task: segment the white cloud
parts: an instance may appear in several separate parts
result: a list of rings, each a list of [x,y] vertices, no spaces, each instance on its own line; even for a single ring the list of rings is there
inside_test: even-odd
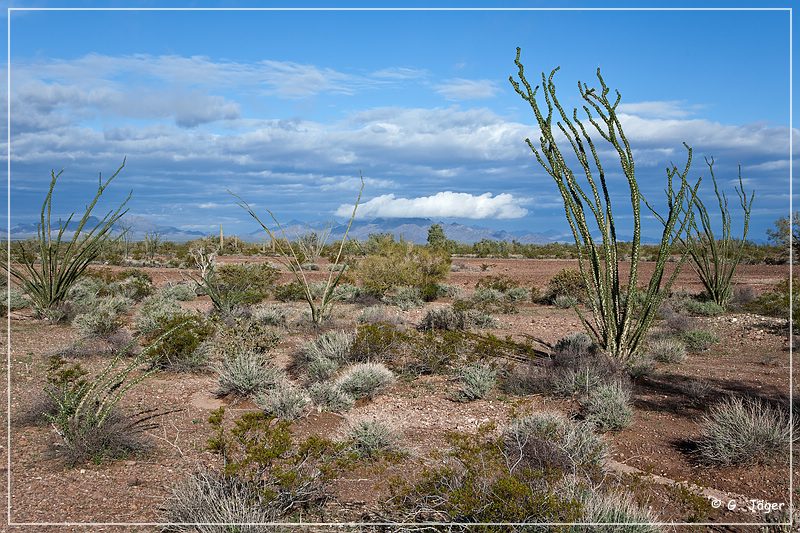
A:
[[[436,86],[436,91],[449,100],[461,100],[484,99],[491,98],[498,92],[498,88],[495,82],[486,79],[476,80],[471,80],[462,78],[445,79],[443,83]]]
[[[695,105],[691,105],[683,101],[669,100],[671,101],[650,101],[623,103],[619,105],[618,112],[642,117],[657,118],[686,118],[695,115],[704,106]]]
[[[393,194],[378,196],[358,206],[357,218],[371,218],[375,217],[396,218],[427,217],[448,217],[474,219],[510,219],[524,217],[528,211],[519,204],[523,202],[507,192],[494,196],[489,192],[479,195],[447,191],[443,191],[427,197],[407,198],[398,198]],[[336,211],[336,216],[349,216],[353,209],[353,205],[342,204]]]

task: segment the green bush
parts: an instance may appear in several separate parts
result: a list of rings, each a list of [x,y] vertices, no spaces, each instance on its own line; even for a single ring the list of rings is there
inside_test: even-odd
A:
[[[227,303],[231,307],[256,304],[262,301],[269,295],[278,276],[278,270],[268,264],[227,264],[217,267],[214,272],[213,281],[216,289]]]
[[[601,431],[619,431],[629,426],[632,420],[633,412],[630,402],[630,391],[618,382],[599,384],[580,402],[586,420],[592,423]]]
[[[687,357],[686,346],[680,340],[672,338],[661,338],[653,340],[649,343],[648,352],[651,357],[657,361],[667,363],[676,363],[683,362]]]
[[[720,341],[719,338],[714,334],[708,331],[700,329],[692,329],[681,334],[680,338],[685,344],[688,351],[693,352],[702,352],[708,350],[710,346]]]
[[[202,369],[207,361],[207,352],[200,349],[201,345],[213,335],[215,330],[213,324],[199,314],[178,314],[164,317],[158,322],[158,326],[145,337],[150,342],[154,342],[152,366],[156,368],[180,371],[194,371]]]
[[[446,279],[450,268],[450,254],[445,250],[412,245],[404,242],[387,241],[379,244],[374,252],[360,260],[355,269],[355,276],[359,279],[364,290],[370,294],[380,297],[401,286],[412,286],[418,289],[433,286]]]
[[[725,310],[722,306],[712,301],[703,301],[693,299],[686,301],[685,308],[690,314],[696,316],[717,316],[723,314]]]
[[[553,304],[558,296],[564,296],[569,297],[580,302],[585,298],[586,292],[586,288],[581,274],[577,270],[571,269],[562,269],[549,280],[546,290],[546,299]]]
[[[466,366],[461,369],[459,373],[460,387],[456,398],[466,402],[483,398],[494,388],[497,378],[497,371],[490,366],[480,363],[476,363]]]
[[[363,362],[370,361],[392,363],[402,355],[411,339],[408,334],[387,323],[379,323],[375,324],[366,324],[359,326],[351,347],[350,362]]]
[[[704,460],[710,463],[726,465],[741,464],[782,464],[789,461],[790,421],[787,412],[757,399],[728,398],[714,405],[703,418],[703,427],[699,450]]]
[[[351,427],[348,433],[349,447],[358,457],[375,457],[381,454],[396,449],[395,438],[392,431],[386,424],[379,421],[362,421]]]
[[[295,281],[285,284],[276,286],[274,289],[274,295],[276,299],[283,302],[300,301],[304,300],[306,297],[305,289],[302,284]]]
[[[359,363],[346,368],[336,381],[336,385],[344,392],[356,399],[365,397],[372,398],[390,385],[395,381],[394,374],[381,363]]]
[[[762,315],[783,318],[788,320],[789,316],[790,294],[788,277],[783,280],[772,290],[764,293],[748,304],[744,308],[751,312]],[[793,298],[791,301],[792,313],[794,317],[800,317],[800,291],[794,290],[792,294]],[[800,278],[794,275],[793,282],[793,288],[800,287]],[[798,331],[798,324],[800,324],[800,320],[795,320],[792,324],[794,331]]]

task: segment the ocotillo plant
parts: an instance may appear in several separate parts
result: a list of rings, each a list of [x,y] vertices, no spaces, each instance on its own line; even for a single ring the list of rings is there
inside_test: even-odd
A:
[[[47,316],[49,311],[64,301],[69,290],[78,280],[92,261],[101,254],[104,243],[111,238],[111,231],[114,225],[128,210],[124,208],[131,196],[130,194],[115,210],[111,210],[90,230],[84,231],[95,206],[107,187],[119,174],[125,166],[125,158],[120,166],[105,182],[100,175],[97,191],[74,230],[71,240],[67,241],[64,236],[75,213],[71,214],[65,222],[60,221],[55,237],[51,217],[53,195],[55,186],[63,171],[59,172],[51,171],[51,180],[48,192],[42,205],[35,243],[35,253],[18,242],[13,243],[20,263],[18,267],[5,259],[2,265],[22,286],[31,299],[34,307],[40,316]]]
[[[700,228],[695,221],[687,235],[686,245],[691,256],[694,268],[698,275],[709,298],[720,306],[725,307],[731,296],[733,275],[742,258],[746,241],[754,195],[754,191],[748,197],[744,189],[741,174],[741,166],[739,166],[739,186],[735,188],[743,213],[743,230],[741,240],[734,239],[731,235],[731,216],[726,195],[719,189],[713,169],[714,159],[709,160],[706,158],[719,206],[722,224],[721,235],[718,240],[714,234],[708,211],[698,195],[694,201],[700,223]]]
[[[529,139],[525,140],[539,163],[554,180],[562,196],[566,216],[576,244],[580,270],[586,289],[586,300],[594,318],[590,322],[576,306],[585,328],[608,355],[624,361],[636,353],[654,319],[665,292],[675,279],[685,255],[665,280],[665,263],[691,223],[693,201],[699,181],[694,188],[686,180],[693,153],[687,145],[688,158],[683,171],[674,166],[667,169],[667,199],[668,215],[663,221],[663,231],[653,273],[642,298],[636,298],[641,240],[640,222],[642,197],[637,182],[632,150],[616,111],[622,96],[617,91],[615,101],[608,100],[609,91],[598,69],[599,91],[579,82],[578,86],[587,119],[599,136],[609,144],[618,157],[629,188],[633,219],[630,270],[626,276],[620,272],[617,233],[606,176],[597,147],[587,131],[588,126],[579,119],[577,108],[569,116],[558,100],[553,79],[559,68],[554,69],[548,77],[541,75],[546,110],[544,115],[537,99],[540,87],[532,88],[526,79],[520,57],[521,50],[517,48],[515,63],[518,68],[519,83],[510,75],[509,80],[517,93],[531,106],[541,133],[537,149]],[[584,174],[590,190],[588,194],[568,165],[560,146],[567,141]],[[594,230],[600,234],[599,241],[593,235]],[[593,219],[596,230],[589,223]],[[557,139],[558,131],[564,137]],[[554,119],[557,129],[554,134]]]
[[[363,176],[361,176],[361,186],[349,220],[338,250],[330,268],[327,280],[321,294],[316,296],[302,266],[305,259],[304,254],[298,252],[289,240],[283,227],[271,211],[266,210],[281,233],[281,239],[276,238],[275,233],[263,223],[253,209],[243,200],[237,196],[240,206],[248,212],[259,224],[271,238],[279,257],[278,261],[291,272],[304,291],[304,297],[310,307],[312,323],[316,326],[320,325],[329,315],[336,300],[334,293],[336,287],[345,271],[345,268],[337,268],[343,256],[343,250],[361,198],[364,186]],[[320,244],[320,249],[325,245],[324,239]]]

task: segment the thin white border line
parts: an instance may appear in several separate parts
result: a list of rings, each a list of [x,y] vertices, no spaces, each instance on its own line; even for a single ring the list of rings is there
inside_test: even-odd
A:
[[[10,7],[8,11],[652,11],[656,12],[665,11],[791,11],[792,7],[721,7],[717,8],[709,7],[602,7],[234,7],[230,8],[208,7],[187,8],[183,7],[123,7],[113,8],[79,7],[60,8],[56,7]]]
[[[7,508],[7,523],[11,525],[11,505],[12,501],[11,484],[11,388],[11,294],[10,288],[11,284],[10,266],[11,256],[11,186],[10,182],[11,172],[11,50],[11,9],[9,8],[7,14],[7,174],[8,178],[7,185],[7,257],[8,264],[7,275],[8,298],[7,307],[7,391],[7,402],[8,408],[6,412],[7,420],[7,468],[6,472]]]
[[[794,386],[793,379],[793,320],[792,303],[794,299],[793,288],[793,227],[793,63],[793,12],[790,7],[789,12],[789,145],[789,211],[788,217],[789,270],[789,291],[790,295],[789,316],[789,414],[790,424],[789,459],[789,518],[791,523],[794,517],[793,498],[793,447],[794,435],[793,390]]]
[[[790,176],[789,221],[790,236],[789,265],[790,277],[789,282],[790,300],[792,296],[792,248],[791,243],[792,213],[792,145],[793,141],[792,122],[792,33],[793,7],[736,8],[732,7],[665,8],[646,8],[642,7],[620,8],[578,7],[574,8],[524,7],[509,8],[493,7],[448,8],[442,7],[392,7],[380,8],[346,7],[293,8],[285,7],[263,8],[96,8],[90,7],[72,8],[18,8],[8,7],[7,12],[7,190],[7,254],[10,261],[11,224],[11,12],[16,11],[242,11],[474,11],[641,11],[649,12],[680,11],[785,11],[789,13],[789,64],[790,68],[789,85],[789,148]],[[719,522],[697,523],[676,522],[624,523],[526,523],[504,522],[471,523],[445,522],[269,522],[265,523],[235,523],[222,525],[270,525],[296,527],[305,526],[335,526],[342,527],[359,526],[442,525],[487,526],[503,525],[516,526],[613,525],[699,526],[763,526],[764,522]],[[55,527],[60,526],[113,526],[130,527],[180,525],[221,525],[217,523],[124,522],[11,522],[11,324],[10,313],[7,313],[7,523],[8,527],[31,526]],[[790,522],[775,525],[792,527],[793,506],[792,443],[790,438],[789,475],[790,492],[789,498]],[[793,384],[792,367],[792,309],[789,305],[790,373],[790,421],[792,416],[792,388]],[[7,272],[7,282],[10,287],[10,272]],[[10,308],[10,290],[8,295]]]

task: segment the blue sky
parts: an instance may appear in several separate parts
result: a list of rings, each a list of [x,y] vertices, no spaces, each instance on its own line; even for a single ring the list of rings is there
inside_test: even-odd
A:
[[[52,168],[64,169],[57,209],[65,214],[84,205],[99,171],[112,172],[125,155],[129,163],[107,199],[109,205],[132,189],[131,216],[148,223],[212,232],[222,223],[228,233],[248,233],[256,228],[226,190],[239,194],[259,209],[272,208],[281,220],[325,220],[345,212],[357,192],[359,170],[366,177],[362,216],[421,216],[513,230],[566,230],[556,186],[537,164],[522,140],[537,137],[532,113],[508,83],[518,45],[531,82],[540,71],[562,66],[556,78],[563,104],[578,105],[577,80],[592,83],[598,65],[607,83],[623,94],[622,120],[634,149],[640,185],[647,198],[658,205],[662,199],[667,163],[684,164],[683,141],[695,149],[692,177],[709,174],[701,156],[715,156],[717,177],[730,194],[739,162],[747,188],[757,190],[751,236],[760,240],[775,219],[788,211],[789,147],[789,14],[784,11],[440,11],[217,11],[19,12],[11,13],[12,223],[34,221]],[[627,189],[612,158],[607,167],[613,195],[624,223]],[[94,3],[73,4],[105,7],[131,4]]]

